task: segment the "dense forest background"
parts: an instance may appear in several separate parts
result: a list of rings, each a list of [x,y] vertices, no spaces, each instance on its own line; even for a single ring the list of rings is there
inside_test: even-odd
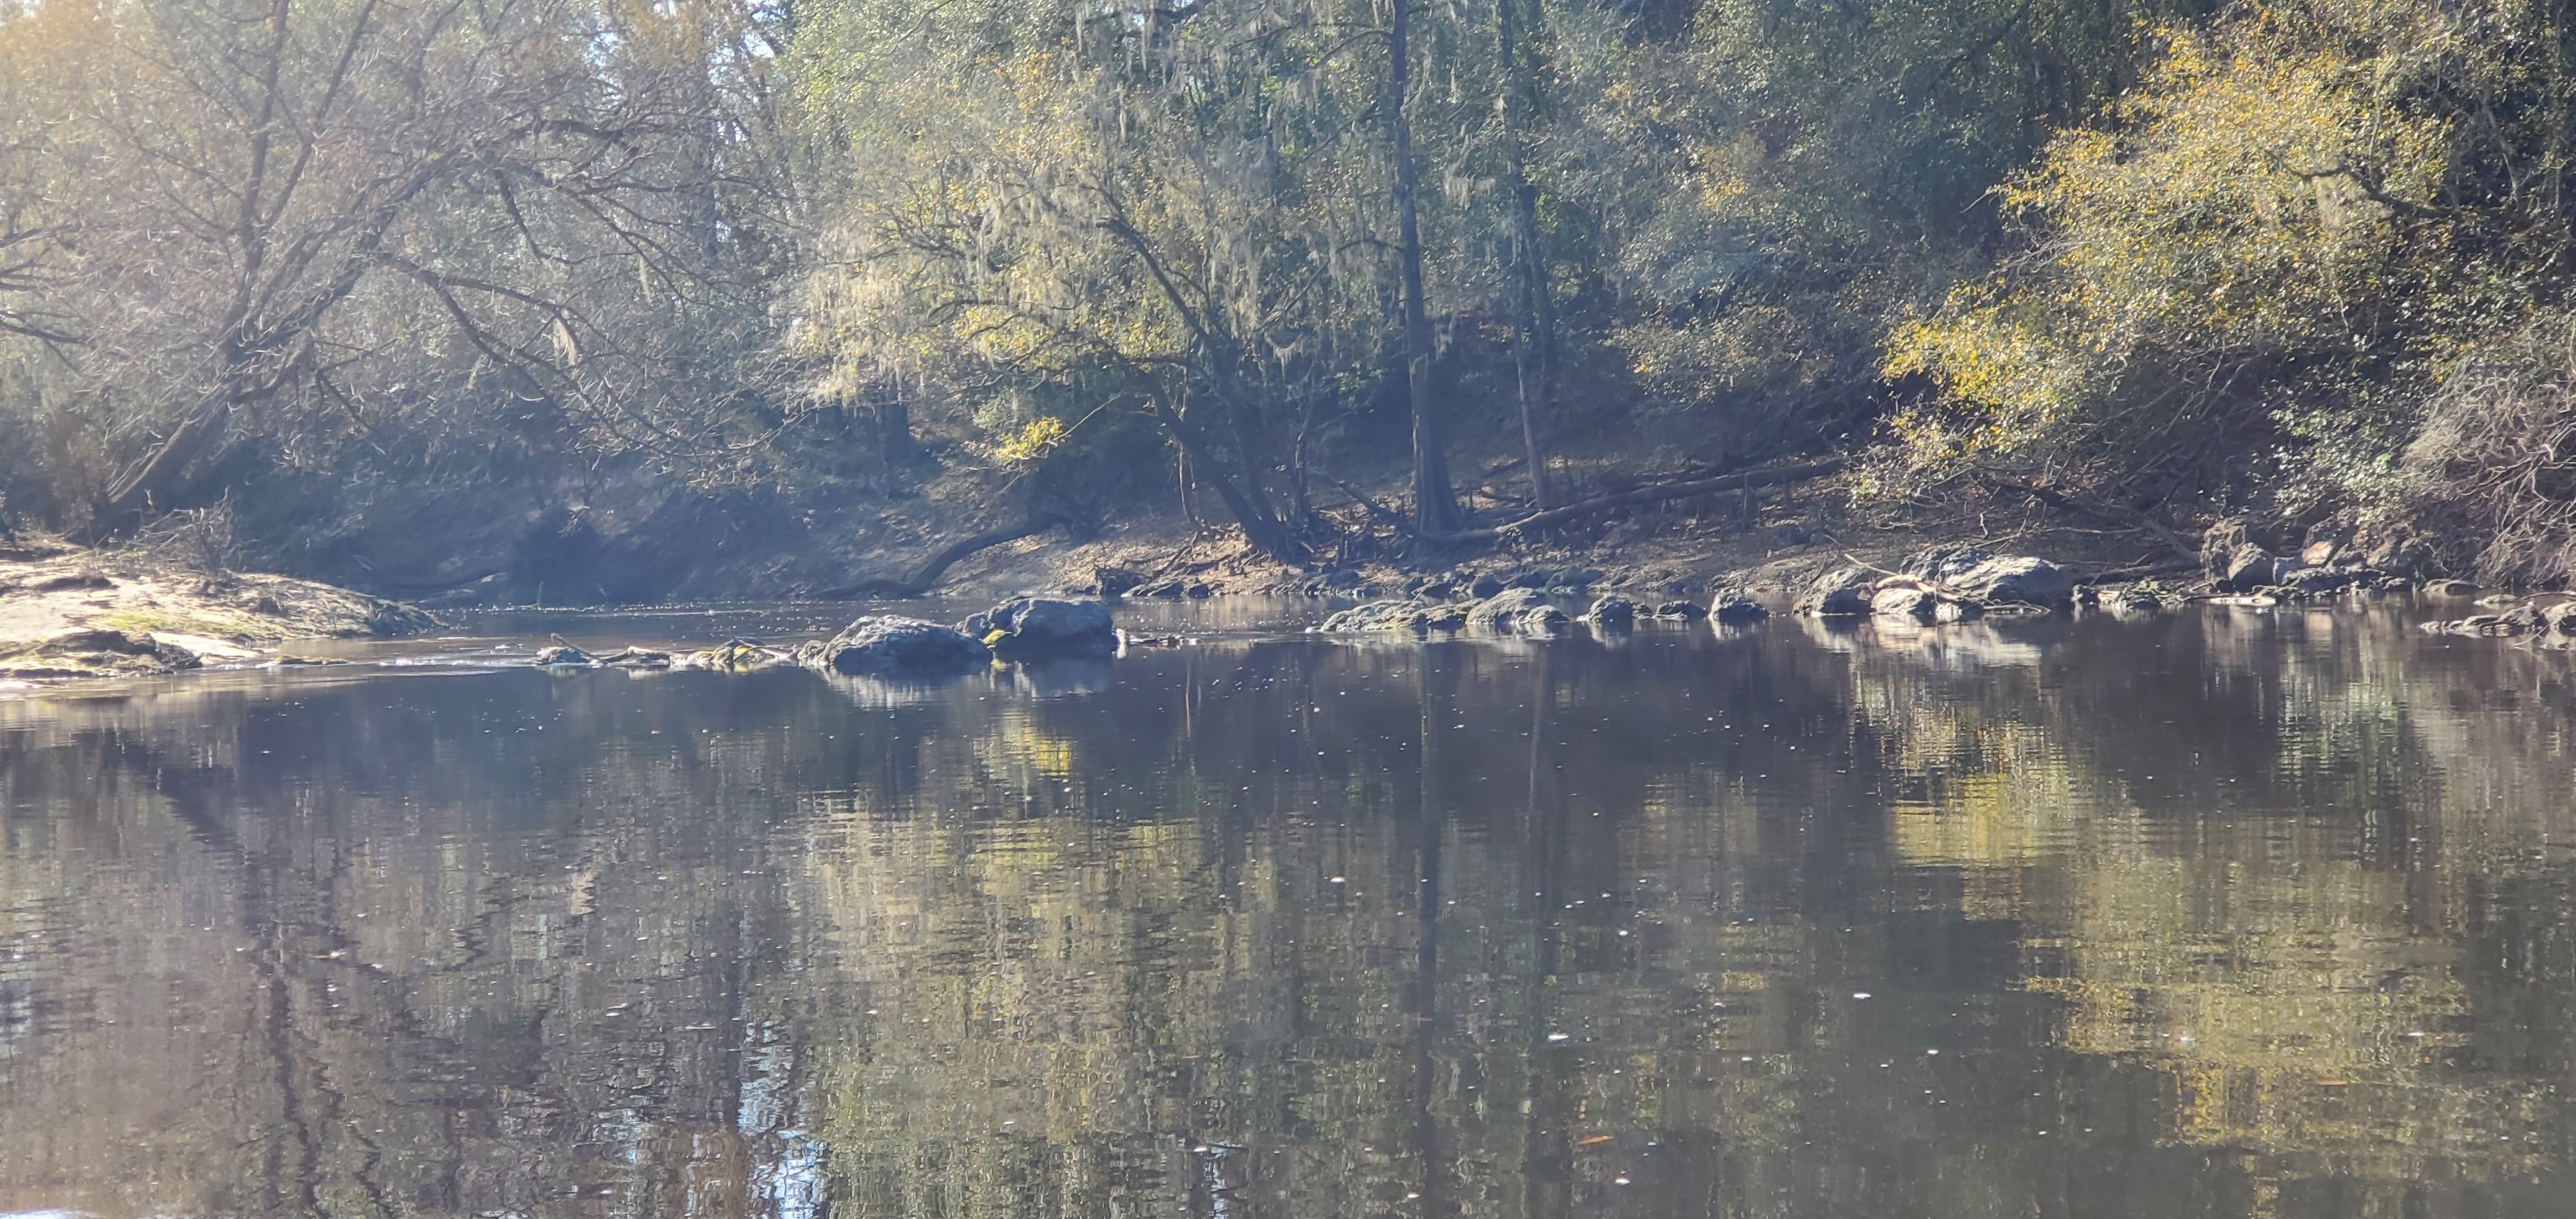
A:
[[[2238,515],[2285,533],[2325,522],[2419,539],[2431,564],[2503,581],[2559,582],[2576,569],[2576,316],[2568,311],[2576,30],[2562,1],[1775,0],[0,0],[0,490],[10,522],[114,542],[217,527],[247,561],[399,594],[518,593],[551,577],[563,598],[777,592],[829,582],[815,539],[921,538],[1183,516],[1237,529],[1254,551],[1302,562],[1356,528],[1438,537],[1485,515],[1564,503],[1619,471],[1722,471],[1824,453],[1851,456],[1850,495],[1901,510],[2037,494],[2186,531]]]

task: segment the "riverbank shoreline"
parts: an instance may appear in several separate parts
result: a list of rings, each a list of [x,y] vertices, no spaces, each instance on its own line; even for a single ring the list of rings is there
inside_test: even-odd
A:
[[[266,573],[187,571],[144,554],[90,549],[52,538],[24,538],[0,544],[0,683],[23,685],[92,677],[154,676],[214,665],[302,662],[279,648],[298,639],[397,637],[434,629],[437,620],[413,606],[317,582]]]

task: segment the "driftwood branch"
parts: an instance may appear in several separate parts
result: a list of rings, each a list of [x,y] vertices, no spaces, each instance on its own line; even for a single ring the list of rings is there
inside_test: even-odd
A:
[[[904,579],[874,578],[816,593],[820,600],[848,600],[866,598],[898,599],[922,596],[936,587],[949,567],[973,554],[991,547],[1046,532],[1062,523],[1062,518],[1049,514],[1036,514],[1017,524],[990,530],[957,541],[930,556]]]
[[[1496,526],[1463,530],[1452,533],[1417,535],[1426,543],[1449,544],[1492,541],[1557,524],[1602,511],[1801,480],[1833,474],[1844,467],[1840,458],[1796,465],[1772,467],[1722,476],[1673,482],[1622,492],[1538,512]]]

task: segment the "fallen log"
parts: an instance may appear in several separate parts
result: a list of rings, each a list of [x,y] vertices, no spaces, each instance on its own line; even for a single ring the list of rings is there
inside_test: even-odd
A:
[[[1604,496],[1535,513],[1495,526],[1463,530],[1452,533],[1417,535],[1422,541],[1439,544],[1492,541],[1575,519],[1593,513],[1714,493],[1799,481],[1838,472],[1846,464],[1839,458],[1816,462],[1759,469],[1729,475],[1667,483]]]
[[[899,599],[923,596],[936,587],[950,566],[984,549],[1044,533],[1062,523],[1062,518],[1041,513],[1014,525],[994,529],[962,539],[934,553],[905,578],[899,580],[878,577],[815,593],[821,600],[849,600],[863,598]]]

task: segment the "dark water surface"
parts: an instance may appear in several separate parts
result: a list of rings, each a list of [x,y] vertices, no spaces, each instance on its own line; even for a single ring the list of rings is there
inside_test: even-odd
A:
[[[0,1210],[136,1215],[1156,1216],[2551,1217],[2576,1213],[2575,656],[2407,633],[2394,619],[2218,611],[2133,625],[2100,618],[1873,638],[1784,620],[1735,636],[1700,627],[1541,643],[1324,643],[1239,604],[1143,608],[1200,643],[919,692],[805,674],[550,674],[508,664],[553,630],[582,641],[699,640],[827,627],[840,610],[483,622],[520,635],[355,649],[381,664],[97,687],[0,703]]]

